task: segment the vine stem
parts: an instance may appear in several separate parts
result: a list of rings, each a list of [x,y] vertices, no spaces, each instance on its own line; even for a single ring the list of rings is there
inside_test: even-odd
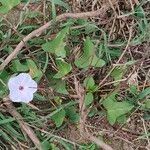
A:
[[[50,21],[45,24],[39,28],[33,31],[29,34],[23,38],[13,51],[13,52],[9,54],[7,58],[4,60],[0,66],[0,71],[2,71],[9,63],[13,59],[14,59],[21,50],[25,45],[25,43],[31,39],[40,35],[41,34],[47,29],[54,23],[56,23],[67,20],[68,18],[77,19],[82,18],[86,18],[100,16],[104,16],[104,15],[108,9],[108,6],[105,5],[103,6],[98,10],[89,12],[77,13],[65,13],[58,16],[53,20]]]

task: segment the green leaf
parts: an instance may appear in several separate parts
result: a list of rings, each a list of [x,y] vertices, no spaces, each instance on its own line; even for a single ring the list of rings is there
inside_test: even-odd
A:
[[[70,10],[70,9],[69,5],[61,0],[51,0],[52,7],[51,5],[52,9],[52,12],[51,10],[52,14],[53,20],[56,16],[56,4],[69,10]]]
[[[120,80],[121,80],[124,74],[125,67],[116,67],[111,74],[111,75],[114,79],[115,81]],[[119,84],[119,81],[118,83],[114,83],[115,86]]]
[[[1,3],[0,9],[0,13],[5,14],[9,12],[9,10],[10,10],[14,7],[20,3],[20,0],[0,0],[0,5]]]
[[[5,124],[12,122],[16,120],[17,119],[11,117],[3,120],[0,119],[0,125]]]
[[[144,98],[149,95],[150,95],[150,88],[148,88],[144,89],[138,96],[139,101],[140,100]]]
[[[63,58],[67,57],[66,56],[66,52],[65,48],[66,42],[65,44],[64,40],[69,32],[69,27],[65,27],[67,28],[62,29],[57,35],[55,39],[49,42],[46,42],[46,43],[42,45],[42,49],[47,52],[49,52],[55,54],[56,54],[56,56]]]
[[[0,78],[2,81],[1,83],[4,85],[4,86],[7,81],[8,81],[9,77],[10,77],[7,71],[4,70],[4,71],[0,71]],[[3,83],[2,82],[3,82]]]
[[[94,98],[92,93],[90,92],[86,94],[85,97],[84,102],[86,106],[88,106],[93,102]]]
[[[29,17],[27,18],[33,19],[37,17],[42,17],[42,13],[38,11],[34,10],[36,11],[31,10],[33,11],[30,10],[25,14]],[[36,40],[37,40],[37,39],[36,38]]]
[[[79,68],[86,68],[90,66],[90,65],[94,67],[101,67],[105,65],[105,61],[97,57],[95,53],[95,49],[94,45],[90,39],[91,38],[87,37],[84,43],[83,53],[80,57],[75,60],[75,65]]]
[[[129,92],[135,96],[139,93],[138,92],[137,86],[133,85],[130,85],[130,87]]]
[[[66,84],[65,81],[61,80],[58,81],[57,79],[55,86],[54,85],[54,90],[56,90],[56,92],[63,94],[69,94],[66,88]]]
[[[51,118],[55,123],[55,124],[57,128],[61,126],[64,120],[65,116],[66,113],[64,109],[61,109],[61,110],[54,114]]]
[[[46,141],[43,141],[41,145],[42,149],[43,150],[50,150],[51,146],[50,142]]]
[[[121,117],[121,116],[126,114],[127,113],[131,111],[134,106],[128,102],[127,101],[117,102],[115,96],[116,98],[116,93],[114,93],[111,95],[103,101],[103,106],[106,108],[107,112],[107,117],[110,124],[113,125],[117,120],[117,118]]]
[[[56,59],[57,69],[58,67],[58,72],[55,76],[54,74],[54,78],[61,78],[68,74],[72,69],[72,68],[71,64],[69,64],[62,59],[61,58],[57,58],[59,59]]]
[[[70,10],[70,9],[69,5],[62,0],[53,0],[51,1],[55,3],[53,4],[56,4],[65,8],[66,9]]]
[[[85,68],[89,66],[91,62],[90,63],[91,59],[92,55],[93,57],[94,50],[94,46],[92,42],[89,37],[85,40],[84,44],[83,53],[81,56],[82,57],[80,57],[76,60],[75,61],[75,65],[79,68]]]
[[[42,142],[41,147],[42,145],[42,150],[61,150],[59,148],[55,146],[55,144],[50,142],[47,140],[46,140]]]
[[[4,71],[1,71],[0,74],[0,97],[2,98],[5,93],[6,93],[7,89],[7,83],[10,76],[8,73],[8,71],[7,73],[4,69]]]
[[[39,81],[41,78],[43,74],[41,70],[39,69],[38,68],[34,61],[30,59],[27,59],[27,64],[29,68],[30,72],[30,75],[34,78]]]
[[[107,110],[112,106],[110,105],[114,105],[113,104],[116,100],[115,96],[116,98],[116,93],[113,93],[103,101],[103,105]]]
[[[98,31],[98,27],[93,23],[89,22],[85,22],[85,33],[88,35],[93,32],[94,32]]]
[[[93,78],[94,77],[89,77],[85,78],[85,79],[83,84],[85,88],[86,86],[86,90],[91,92],[92,93],[98,90],[98,86],[94,84],[96,83],[95,82]]]
[[[117,122],[120,124],[125,124],[127,120],[127,119],[126,115],[123,115],[117,118]]]
[[[48,81],[49,86],[56,92],[63,94],[69,94],[67,90],[66,80],[65,82],[65,80],[53,78],[55,74],[49,70],[50,71],[46,71],[46,74]]]
[[[91,66],[96,67],[102,67],[106,64],[104,60],[99,58],[95,55],[94,55],[92,59]]]
[[[2,130],[0,131],[1,135],[0,136],[4,139],[9,142],[12,142],[13,143],[12,139],[11,139],[9,134],[8,134]]]
[[[55,0],[52,0],[51,3],[51,7],[52,17],[53,19],[56,18],[56,13]]]
[[[150,109],[150,99],[148,99],[145,103],[145,107],[148,109]]]
[[[0,126],[4,129],[1,130],[5,129],[3,130],[8,132],[6,133],[9,133],[9,137],[14,137],[15,136],[18,140],[21,139],[19,140],[24,140],[24,138],[22,137],[20,132],[15,129],[18,127],[16,123],[14,122],[11,121],[13,120],[7,120],[9,118],[5,118],[7,117],[5,116],[1,113],[0,114],[0,120],[6,120],[8,121],[5,122],[5,121],[1,123],[3,124],[3,125]],[[4,124],[3,123],[6,123]]]
[[[21,64],[19,60],[20,59],[15,59],[17,60],[13,60],[12,63],[11,70],[15,72],[25,72],[29,70],[28,66],[24,64]]]
[[[65,109],[66,113],[66,117],[67,115],[71,121],[71,122],[75,123],[78,122],[80,117],[79,114],[78,114],[76,109],[75,106],[70,106],[72,107],[69,107]]]
[[[95,82],[93,78],[94,77],[87,77],[86,79],[85,77],[84,84],[84,85],[88,91],[89,90],[93,88],[94,86],[95,88]]]
[[[145,17],[145,13],[142,7],[143,6],[137,6],[135,9],[135,15],[138,17],[143,19]]]

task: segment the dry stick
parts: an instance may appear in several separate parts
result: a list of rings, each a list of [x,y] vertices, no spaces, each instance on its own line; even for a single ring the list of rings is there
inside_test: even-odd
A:
[[[14,107],[12,103],[9,99],[8,97],[5,97],[3,100],[4,103],[8,112],[15,118],[16,118],[16,119],[20,126],[22,130],[26,133],[37,148],[37,149],[42,150],[41,145],[39,140],[36,136],[34,132],[23,120],[22,116],[17,112],[15,107]]]
[[[116,63],[117,65],[119,63],[125,54],[128,49],[131,39],[132,35],[132,28],[130,28],[129,32],[129,36],[126,47],[125,48],[123,52]],[[105,81],[110,75],[112,72],[116,67],[116,65],[114,65],[107,75],[105,77],[99,84],[100,88],[102,86]]]
[[[85,18],[99,16],[99,15],[103,16],[108,8],[108,6],[103,6],[102,8],[96,11],[87,12],[79,13],[68,13],[62,14],[56,17],[55,20],[52,20],[47,23],[39,28],[33,31],[25,37],[23,39],[16,47],[12,53],[8,56],[0,66],[0,71],[4,69],[8,64],[11,60],[15,58],[19,52],[24,47],[26,42],[33,38],[33,37],[38,36],[47,29],[55,22],[56,24],[56,22],[60,22],[68,19],[69,18],[77,19],[81,18]]]
[[[87,139],[91,141],[92,142],[93,142],[103,149],[106,150],[114,150],[111,147],[99,139],[95,137],[91,134],[89,132],[87,128],[85,128],[86,116],[87,118],[88,111],[87,111],[85,106],[84,104],[84,100],[85,92],[83,88],[77,80],[75,76],[74,75],[74,80],[75,88],[79,101],[79,107],[80,111],[79,109],[80,115],[80,134],[82,137]]]

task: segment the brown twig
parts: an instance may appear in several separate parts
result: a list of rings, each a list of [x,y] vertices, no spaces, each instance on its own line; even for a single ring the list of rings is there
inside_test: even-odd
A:
[[[5,97],[3,100],[4,103],[8,112],[15,118],[16,118],[17,122],[19,123],[20,127],[22,130],[23,131],[28,135],[31,140],[37,148],[37,149],[42,150],[41,145],[39,140],[32,129],[24,122],[22,116],[17,112],[15,107],[14,107],[12,103],[9,99],[8,97]]]
[[[103,6],[102,8],[96,11],[87,12],[79,13],[65,13],[60,15],[55,18],[55,20],[52,20],[48,22],[44,25],[37,29],[31,32],[31,33],[24,37],[22,41],[18,44],[14,50],[3,62],[0,66],[0,71],[4,69],[14,57],[16,57],[19,52],[25,45],[25,43],[34,37],[38,36],[47,29],[54,23],[63,21],[68,19],[69,18],[77,19],[82,18],[86,18],[98,16],[103,16],[108,8],[108,6]]]
[[[123,52],[116,63],[116,64],[120,63],[121,60],[127,51],[130,43],[131,42],[132,34],[132,28],[130,28],[129,32],[129,36],[126,47],[125,48]],[[107,79],[116,67],[116,65],[114,65],[105,77],[99,84],[99,86],[100,88]]]
[[[106,150],[113,150],[110,146],[105,143],[91,134],[85,126],[86,119],[88,112],[88,111],[85,106],[84,103],[85,91],[84,89],[77,80],[77,79],[74,75],[74,82],[76,93],[78,97],[79,101],[79,105],[80,119],[80,134],[82,137],[87,139],[91,141],[92,142],[93,142],[103,149]]]

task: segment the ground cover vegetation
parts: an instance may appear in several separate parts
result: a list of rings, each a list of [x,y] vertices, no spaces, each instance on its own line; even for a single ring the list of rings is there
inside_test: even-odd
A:
[[[150,0],[39,0],[0,0],[0,149],[24,150],[28,149],[32,150],[36,149],[47,150],[95,150],[99,149],[112,150],[150,150],[150,49]],[[8,82],[12,77],[20,74],[25,73],[31,76],[34,81],[32,84],[37,85],[37,91],[33,90],[34,98],[30,103],[19,102],[12,102],[9,95],[13,88],[11,83],[11,90],[9,89]]]

